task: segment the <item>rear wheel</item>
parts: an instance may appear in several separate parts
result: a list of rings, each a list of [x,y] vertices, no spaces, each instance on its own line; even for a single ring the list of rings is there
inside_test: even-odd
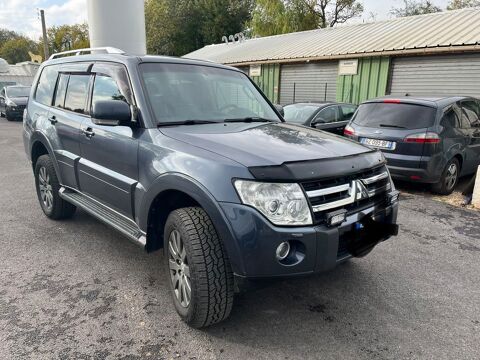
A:
[[[43,211],[47,217],[56,220],[63,219],[71,217],[75,213],[76,207],[61,198],[59,194],[60,186],[52,161],[48,155],[41,155],[38,159],[35,165],[35,183],[39,202]]]
[[[208,215],[203,209],[196,207],[177,209],[170,214],[165,225],[164,238],[164,248],[166,264],[169,276],[169,281],[175,307],[182,320],[191,326],[197,328],[208,326],[221,321],[229,316],[233,302],[233,276],[230,265],[222,244]]]
[[[433,192],[443,195],[448,195],[452,193],[456,186],[459,178],[460,171],[460,167],[458,159],[452,158],[447,164],[442,174],[440,181],[432,186]]]

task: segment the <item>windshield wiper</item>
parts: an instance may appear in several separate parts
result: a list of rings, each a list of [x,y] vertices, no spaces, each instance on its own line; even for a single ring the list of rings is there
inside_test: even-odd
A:
[[[242,118],[236,118],[224,119],[224,122],[228,123],[239,122],[277,122],[277,121],[270,119],[263,118],[259,117],[244,117]]]
[[[181,125],[190,125],[207,124],[218,123],[218,121],[204,120],[184,120],[182,121],[181,121],[161,122],[157,124],[157,127],[178,126]]]
[[[397,125],[385,124],[379,124],[380,127],[396,128],[401,129],[406,129],[406,127],[401,126]]]

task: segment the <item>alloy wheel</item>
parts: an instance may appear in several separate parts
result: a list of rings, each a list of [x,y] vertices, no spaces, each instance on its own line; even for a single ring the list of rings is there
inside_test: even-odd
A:
[[[170,233],[169,240],[169,263],[170,275],[175,295],[180,304],[185,308],[189,306],[191,299],[191,286],[190,271],[184,244],[180,234],[178,230],[174,230]]]
[[[42,166],[39,171],[38,180],[38,184],[40,192],[41,199],[46,210],[51,210],[53,206],[53,193],[52,186],[50,181],[50,177],[46,168]]]
[[[457,181],[458,171],[457,165],[455,163],[451,163],[453,164],[450,164],[447,170],[447,172],[445,180],[446,184],[446,188],[449,190],[453,188],[455,185]]]

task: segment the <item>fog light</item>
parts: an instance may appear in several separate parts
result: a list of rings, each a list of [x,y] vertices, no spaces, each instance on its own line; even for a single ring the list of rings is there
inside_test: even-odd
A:
[[[276,252],[276,256],[278,260],[283,260],[289,255],[290,251],[290,245],[288,241],[284,242],[283,242],[277,247]]]
[[[342,209],[337,211],[329,213],[326,215],[327,219],[327,225],[330,226],[336,226],[341,224],[342,223],[346,220],[347,211],[344,209]]]
[[[389,203],[392,204],[398,201],[400,193],[399,191],[394,191],[390,193],[389,192],[388,198],[389,196]]]

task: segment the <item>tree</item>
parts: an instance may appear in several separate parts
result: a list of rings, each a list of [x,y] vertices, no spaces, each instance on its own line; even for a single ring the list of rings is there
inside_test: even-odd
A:
[[[476,7],[480,7],[480,0],[451,0],[447,7],[447,10],[453,10],[467,8]]]
[[[390,12],[394,17],[404,17],[418,15],[440,12],[443,10],[440,7],[436,6],[429,0],[422,0],[418,1],[414,0],[404,0],[404,6],[400,8],[392,8]]]
[[[11,64],[15,64],[19,62],[28,61],[30,60],[29,51],[36,51],[37,45],[35,42],[25,37],[18,36],[3,43],[0,49],[0,58],[4,59]]]
[[[221,41],[222,36],[238,33],[245,29],[245,25],[250,18],[250,14],[253,6],[253,0],[199,0],[195,1],[187,0],[147,0],[145,6],[147,42],[148,53],[168,55],[183,55],[211,43],[217,43]]]
[[[88,26],[86,23],[83,24],[65,25],[49,27],[47,31],[48,45],[50,53],[54,53],[71,50],[85,48],[89,48],[89,39]],[[41,38],[36,52],[43,53],[43,39]]]
[[[0,48],[2,47],[4,43],[10,40],[17,39],[21,37],[20,35],[13,31],[12,31],[5,29],[1,29],[0,27]]]

